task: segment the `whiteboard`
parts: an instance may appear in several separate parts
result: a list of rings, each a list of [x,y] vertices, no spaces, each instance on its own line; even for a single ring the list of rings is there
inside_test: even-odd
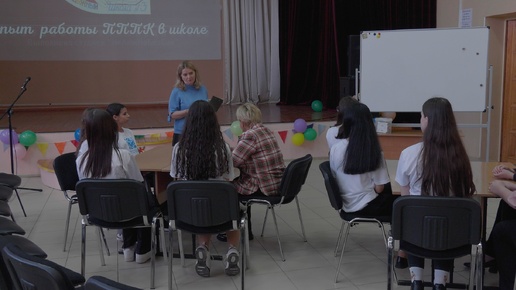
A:
[[[473,112],[485,111],[486,105],[487,59],[489,28],[485,27],[473,28],[427,29],[378,31],[366,31],[361,33],[360,60],[360,100],[369,107],[371,111],[380,112],[420,112],[423,102],[434,96],[441,96],[446,98],[451,102],[454,111]]]

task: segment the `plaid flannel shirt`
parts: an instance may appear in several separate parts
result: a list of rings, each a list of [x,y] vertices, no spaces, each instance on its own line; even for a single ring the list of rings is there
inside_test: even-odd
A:
[[[243,195],[249,195],[254,193],[259,190],[266,195],[278,195],[279,187],[285,167],[283,157],[273,132],[261,124],[257,124],[242,134],[238,143],[232,154],[234,167],[239,168],[240,172],[240,178],[236,179],[234,183],[239,193]]]

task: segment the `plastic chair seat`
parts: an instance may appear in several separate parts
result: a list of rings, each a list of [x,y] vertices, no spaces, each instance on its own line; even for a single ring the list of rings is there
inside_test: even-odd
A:
[[[149,202],[149,194],[144,183],[130,179],[82,179],[76,185],[76,189],[79,208],[82,218],[81,261],[81,273],[83,276],[85,272],[86,246],[86,226],[93,225],[97,226],[99,234],[101,227],[113,229],[143,228],[144,227],[151,228],[151,289],[154,289],[155,278],[156,226],[160,226],[160,236],[164,239],[163,219],[159,210],[154,211]],[[101,264],[105,266],[105,262],[101,254]],[[162,243],[162,247],[166,246]]]
[[[295,200],[297,207],[298,215],[300,222],[303,241],[307,241],[299,204],[297,196],[306,180],[313,159],[310,153],[304,156],[293,160],[289,163],[284,172],[280,183],[278,195],[270,196],[251,196],[240,195],[239,200],[248,207],[252,206],[254,204],[260,204],[267,206],[261,233],[262,238],[267,220],[268,210],[270,209],[272,213],[281,259],[285,262],[285,257],[282,248],[279,231],[277,224],[276,214],[274,209],[276,205],[287,204]]]
[[[392,284],[396,275],[393,264],[394,252],[401,250],[411,255],[428,259],[451,259],[471,255],[471,263],[469,280],[467,286],[471,289],[482,287],[483,259],[481,237],[481,211],[480,204],[472,198],[444,197],[429,196],[401,196],[394,202],[391,229],[391,235],[388,239],[388,289],[392,289]],[[464,285],[450,282],[445,285],[449,288],[464,287]],[[397,281],[398,285],[410,283],[408,281]],[[454,273],[450,272],[450,280]]]
[[[15,289],[76,289],[75,286],[81,285],[85,282],[85,278],[81,275],[73,271],[59,265],[51,261],[25,253],[22,249],[12,244],[7,244],[2,250],[2,254],[13,283],[16,284]]]
[[[47,254],[38,246],[35,243],[28,239],[23,236],[13,235],[5,235],[0,237],[2,239],[3,239],[2,243],[10,243],[15,245],[25,252],[26,253],[32,256],[34,256],[42,258],[47,258]]]
[[[1,185],[0,183],[0,200],[5,201],[9,201],[9,200],[12,196],[13,192],[13,188],[12,188],[7,185]]]
[[[21,185],[21,181],[22,181],[21,177],[18,176],[13,174],[4,173],[0,173],[0,184],[5,184],[9,186],[10,187],[17,187]]]
[[[342,263],[343,255],[347,241],[350,232],[350,228],[359,223],[371,223],[376,224],[380,227],[384,241],[387,247],[387,237],[383,223],[390,223],[392,218],[391,216],[385,216],[363,215],[355,213],[349,213],[342,210],[343,202],[338,184],[331,170],[329,161],[320,163],[319,168],[323,176],[325,186],[330,203],[334,209],[338,212],[342,220],[342,224],[338,236],[334,252],[334,255],[337,256],[340,250],[340,256],[335,277],[335,283],[337,283],[340,272],[340,267]]]
[[[168,267],[169,267],[168,279],[169,289],[172,289],[173,285],[172,277],[173,273],[172,251],[173,247],[173,231],[177,229],[179,246],[181,257],[181,264],[184,265],[184,254],[181,236],[181,231],[186,231],[196,234],[213,234],[233,230],[240,230],[240,265],[241,289],[244,290],[245,272],[248,249],[246,225],[247,223],[247,217],[246,213],[240,211],[239,200],[239,195],[234,185],[227,181],[211,180],[196,181],[184,180],[170,182],[167,188],[167,200],[169,219],[169,241],[168,250],[170,258]]]
[[[12,214],[12,212],[7,202],[2,200],[0,200],[0,215],[3,216],[11,216]]]
[[[25,230],[19,226],[19,225],[12,221],[2,217],[0,217],[0,235],[15,234],[21,235],[25,235]]]

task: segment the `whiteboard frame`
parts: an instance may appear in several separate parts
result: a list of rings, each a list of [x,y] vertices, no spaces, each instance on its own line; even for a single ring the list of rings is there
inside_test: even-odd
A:
[[[372,111],[415,112],[420,111],[423,103],[428,99],[434,96],[442,96],[448,99],[452,104],[454,111],[467,112],[483,112],[486,108],[489,27],[475,27],[471,28],[422,29],[372,31],[365,31],[361,33],[359,87],[360,101],[366,104]]]

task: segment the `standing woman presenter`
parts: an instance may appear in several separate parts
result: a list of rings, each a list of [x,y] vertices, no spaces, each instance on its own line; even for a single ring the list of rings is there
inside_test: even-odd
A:
[[[174,119],[174,132],[172,145],[175,145],[179,140],[184,128],[186,117],[188,115],[188,111],[193,102],[200,100],[208,101],[208,96],[207,89],[200,83],[200,77],[197,68],[189,61],[184,61],[177,67],[177,81],[171,93],[169,101],[169,119]]]

